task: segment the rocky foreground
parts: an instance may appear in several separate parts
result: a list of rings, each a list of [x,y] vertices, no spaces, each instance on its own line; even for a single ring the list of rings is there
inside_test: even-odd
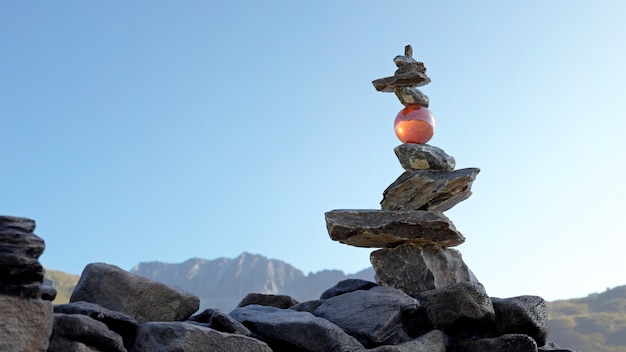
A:
[[[571,351],[546,342],[547,330],[547,308],[543,299],[536,296],[525,296],[502,299],[489,297],[480,282],[462,281],[447,286],[409,295],[399,289],[363,280],[353,279],[341,281],[323,293],[319,300],[299,302],[288,296],[251,293],[242,299],[239,307],[228,313],[213,309],[198,311],[199,298],[176,288],[132,274],[117,267],[103,263],[92,263],[85,268],[68,304],[52,305],[56,290],[43,280],[43,269],[37,259],[44,249],[44,241],[34,234],[35,222],[30,219],[2,216],[0,223],[0,351],[319,351],[513,351]]]

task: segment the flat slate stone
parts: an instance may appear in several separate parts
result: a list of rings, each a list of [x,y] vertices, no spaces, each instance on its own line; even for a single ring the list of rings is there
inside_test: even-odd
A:
[[[437,211],[442,212],[450,209],[459,203],[471,196],[471,186],[480,170],[477,168],[468,168],[453,171],[437,170],[424,170],[406,171],[393,183],[383,192],[383,199],[381,203],[382,210],[420,210]]]
[[[331,239],[346,244],[358,247],[375,248],[393,248],[405,243],[443,247],[455,246],[463,243],[465,239],[462,234],[457,231],[452,223],[446,216],[439,212],[423,211],[346,210],[334,210],[325,213],[327,228]]]
[[[455,159],[440,148],[426,144],[404,143],[394,148],[394,151],[403,168],[408,171],[419,170],[453,170],[456,164]]]
[[[444,287],[460,282],[477,281],[462,259],[461,253],[455,249],[425,247],[412,244],[404,244],[395,248],[389,249],[381,249],[370,253],[370,260],[375,271],[378,284],[397,288],[414,297],[421,292]]]

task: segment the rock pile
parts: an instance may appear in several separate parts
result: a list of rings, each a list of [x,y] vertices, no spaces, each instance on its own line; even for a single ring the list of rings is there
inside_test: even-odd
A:
[[[471,186],[480,170],[476,168],[454,170],[455,160],[441,149],[430,145],[414,144],[402,144],[394,149],[401,164],[406,171],[384,191],[380,210],[336,210],[325,213],[327,226],[331,239],[350,245],[361,247],[382,248],[371,253],[370,259],[376,273],[377,280],[379,284],[397,288],[412,296],[424,291],[445,287],[458,282],[478,282],[462,259],[460,252],[450,247],[462,244],[466,239],[442,212],[450,209],[471,195]]]
[[[334,210],[325,214],[330,239],[349,245],[360,247],[379,248],[371,253],[370,260],[376,272],[377,290],[396,291],[394,300],[399,306],[395,311],[408,318],[400,323],[402,329],[386,335],[388,339],[361,339],[360,342],[369,347],[383,344],[384,351],[404,351],[397,346],[426,339],[430,344],[428,348],[413,348],[418,351],[566,351],[546,342],[548,317],[545,300],[537,296],[523,296],[505,299],[491,298],[464,262],[459,251],[450,247],[462,244],[466,240],[443,213],[471,196],[471,186],[480,170],[476,168],[455,170],[455,160],[439,148],[424,144],[401,144],[394,150],[405,172],[384,191],[380,210]],[[359,291],[343,295],[344,304],[358,302],[358,298],[347,298]],[[335,315],[346,309],[337,306],[330,310],[315,310],[316,315],[326,311],[333,311]],[[372,310],[371,320],[385,316]],[[348,323],[331,316],[332,322]],[[369,326],[363,321],[355,324],[360,327]],[[379,298],[376,303],[385,302]],[[391,341],[395,347],[388,347]],[[374,288],[368,290],[373,295]]]
[[[299,302],[288,296],[251,293],[242,299],[238,307],[227,314],[216,309],[207,309],[198,313],[199,301],[195,295],[130,273],[115,266],[103,263],[93,263],[86,266],[68,304],[53,305],[40,296],[53,296],[52,287],[43,291],[43,272],[37,258],[43,250],[43,241],[31,232],[36,228],[33,220],[0,216],[0,268],[2,283],[0,297],[0,351],[86,352],[91,351],[137,352],[142,351],[222,351],[227,352],[266,351],[372,351],[376,352],[491,351],[535,352],[540,351],[571,351],[545,343],[547,331],[546,304],[539,296],[525,296],[503,299],[488,297],[483,287],[473,279],[462,280],[459,276],[467,269],[452,270],[449,263],[460,260],[460,256],[446,261],[423,256],[423,261],[446,263],[446,270],[457,273],[455,280],[450,280],[443,271],[433,271],[436,288],[421,291],[411,295],[390,285],[355,279],[344,280],[324,292],[318,300]],[[414,243],[411,236],[403,234],[396,248],[410,246],[429,248],[420,241]],[[424,231],[441,231],[437,226],[423,225]],[[420,267],[419,263],[411,263],[412,267]],[[412,278],[403,278],[408,283]],[[432,221],[442,222],[441,218]]]
[[[0,351],[45,351],[48,347],[48,338],[52,331],[52,313],[53,307],[51,302],[40,299],[45,291],[49,297],[49,291],[43,289],[43,282],[44,270],[38,260],[45,247],[44,241],[33,233],[35,228],[35,222],[29,219],[16,217],[0,216]]]

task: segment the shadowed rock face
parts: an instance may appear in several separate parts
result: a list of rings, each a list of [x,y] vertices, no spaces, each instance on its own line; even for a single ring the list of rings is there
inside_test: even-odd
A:
[[[33,220],[20,217],[0,216],[0,351],[45,351],[48,347],[53,325],[53,307],[49,301],[42,300],[44,270],[37,258],[43,253],[45,246],[44,241],[33,233],[36,226]]]

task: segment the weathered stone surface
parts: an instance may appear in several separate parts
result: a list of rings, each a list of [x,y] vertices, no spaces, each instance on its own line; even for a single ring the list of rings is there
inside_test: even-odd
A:
[[[35,230],[36,225],[34,220],[22,217],[6,216],[0,216],[0,233],[6,230],[11,229],[26,233],[31,233]]]
[[[493,338],[486,338],[474,340],[465,340],[459,343],[449,350],[452,352],[483,352],[490,351],[523,352],[537,352],[537,346],[534,340],[529,336],[521,334],[509,334]]]
[[[419,295],[418,299],[425,308],[428,315],[429,319],[435,328],[444,331],[447,335],[464,336],[479,336],[493,330],[495,315],[494,309],[492,303],[483,286],[479,283],[467,282],[461,282],[443,288],[422,292]],[[503,348],[502,351],[509,351]]]
[[[415,339],[395,345],[383,345],[370,350],[372,352],[445,352],[447,344],[447,336],[442,332],[438,330],[433,330]]]
[[[422,170],[445,170],[449,171],[453,170],[456,164],[455,159],[440,148],[426,144],[404,143],[393,149],[402,167],[407,171]]]
[[[355,351],[365,351],[364,347],[353,337],[345,333],[341,328],[327,320],[305,312],[258,305],[249,305],[249,306],[237,308],[230,313],[232,317],[242,323],[275,351],[304,351],[327,352],[342,351],[346,352]]]
[[[272,352],[268,345],[263,342],[253,338],[246,336],[221,332],[205,327],[199,325],[183,322],[147,322],[139,326],[136,339],[133,347],[129,349],[129,352],[143,352],[148,351],[171,352],[177,352],[181,351],[190,352],[203,352],[207,351],[218,352]]]
[[[43,300],[52,301],[56,298],[57,292],[58,291],[54,288],[52,280],[46,279],[44,279],[43,283],[41,286],[42,291],[42,295],[41,297]]]
[[[384,344],[395,344],[409,341],[415,338],[421,330],[426,330],[430,327],[424,311],[417,300],[394,288],[382,286],[377,286],[367,290],[358,290],[327,299],[324,303],[315,310],[314,315],[328,320],[340,327],[347,333],[355,338],[365,346],[369,348]]]
[[[340,295],[346,293],[352,292],[358,290],[368,290],[378,285],[373,282],[365,280],[357,279],[347,279],[339,282],[334,286],[329,288],[321,294],[320,299],[326,299]]]
[[[134,275],[115,266],[102,263],[93,263],[86,266],[70,298],[70,302],[84,301],[94,303],[106,308],[127,314],[132,317],[139,323],[151,321],[178,321],[185,320],[198,310],[199,300],[197,296],[146,278]]]
[[[415,87],[424,85],[429,83],[430,79],[426,75],[426,68],[422,62],[418,62],[412,58],[412,48],[409,44],[405,48],[405,55],[396,56],[393,61],[398,68],[392,77],[381,78],[372,82],[378,91],[389,92],[393,91],[395,87]]]
[[[239,334],[240,335],[250,336],[253,334],[245,326],[228,315],[222,312],[218,309],[207,309],[202,312],[189,318],[190,321],[206,324],[208,327],[222,332]]]
[[[288,308],[290,309],[298,311],[313,313],[325,300],[323,299],[319,299],[321,300],[315,300],[302,302],[297,304],[290,307]]]
[[[137,327],[137,323],[135,319],[126,314],[105,308],[97,304],[83,301],[79,301],[66,304],[58,304],[54,306],[54,313],[73,314],[78,314],[86,316],[103,323],[111,330],[119,334],[123,338],[126,348],[136,333]]]
[[[125,352],[127,351],[123,344],[123,340],[121,336],[111,330],[103,323],[82,314],[72,314],[54,313],[54,327],[51,339],[51,344],[54,349],[49,349],[48,352],[66,352],[63,350],[58,350],[59,346],[64,346],[69,341],[77,341],[97,351]],[[55,340],[59,340],[58,344]]]
[[[418,211],[390,211],[368,210],[333,210],[325,214],[327,228],[331,239],[346,244],[358,247],[381,248],[393,248],[405,243],[414,243],[422,245],[453,246],[463,243],[465,239],[455,228],[451,221],[440,212]]]
[[[546,339],[548,332],[548,311],[546,303],[542,297],[528,295],[503,299],[491,297],[495,313],[495,318],[496,330],[498,335],[513,334],[524,334],[534,338],[538,346],[542,346],[546,344]]]
[[[238,307],[243,307],[249,305],[256,304],[266,306],[270,306],[285,309],[290,307],[298,303],[296,300],[289,296],[285,295],[264,294],[260,293],[250,293],[246,295],[238,305]]]
[[[457,204],[471,196],[471,186],[480,170],[477,168],[468,168],[453,171],[437,170],[424,170],[406,171],[383,192],[383,198],[381,205],[383,210],[413,210],[444,211],[449,210]]]
[[[53,308],[51,302],[38,299],[29,299],[8,295],[0,295],[0,351],[46,351],[49,346],[49,340],[52,333],[53,323]]]
[[[418,293],[438,288],[442,288],[459,282],[476,281],[471,272],[463,261],[460,252],[455,249],[427,247],[411,244],[405,244],[391,249],[381,249],[370,253],[370,261],[375,271],[378,284],[397,288],[411,296],[416,297]]]
[[[406,106],[413,105],[417,104],[427,108],[429,105],[429,99],[426,95],[416,88],[410,87],[398,87],[394,89],[394,92],[402,104]]]
[[[398,67],[393,76],[377,79],[372,82],[377,91],[388,92],[393,92],[396,87],[419,87],[428,84],[431,80],[426,74],[426,68],[422,62],[418,62],[409,57],[403,59],[396,57],[394,61]]]
[[[38,260],[45,247],[44,241],[39,237],[32,233],[35,228],[35,221],[25,218],[5,216],[0,216],[0,294],[7,294],[27,298],[39,298],[43,295],[41,287],[44,275],[44,270]]]

